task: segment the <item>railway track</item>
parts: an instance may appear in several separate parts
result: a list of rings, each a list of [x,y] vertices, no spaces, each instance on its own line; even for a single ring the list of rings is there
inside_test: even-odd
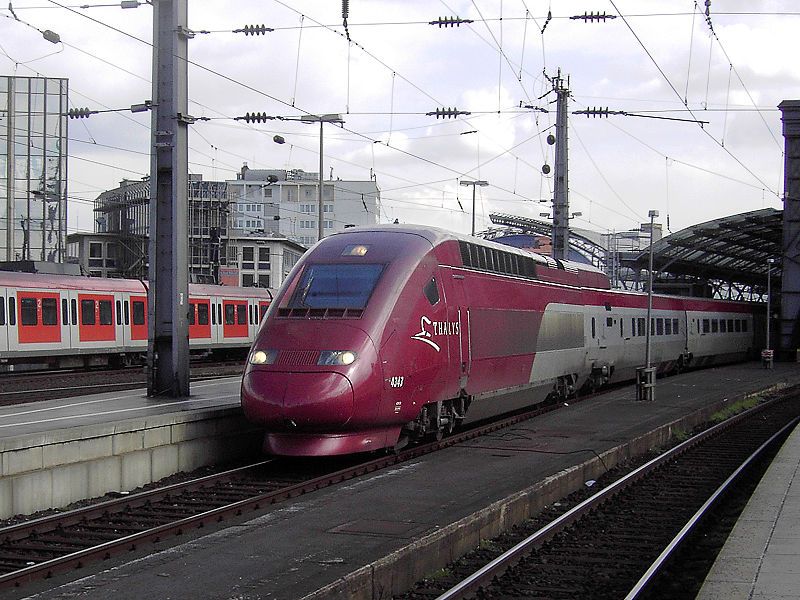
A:
[[[138,550],[151,543],[164,541],[256,511],[263,511],[275,504],[332,485],[513,425],[555,409],[561,405],[550,405],[510,416],[457,433],[442,440],[416,446],[371,460],[355,457],[348,457],[336,460],[268,460],[196,479],[121,497],[66,512],[62,512],[0,528],[0,590],[20,586],[121,554]]]
[[[453,564],[433,578],[421,582],[401,598],[449,600],[471,597],[484,599],[517,597],[558,599],[563,598],[676,598],[675,591],[688,588],[679,578],[686,570],[677,560],[692,560],[681,555],[696,529],[754,463],[773,451],[800,419],[796,394],[792,400],[766,403],[703,432],[637,468],[564,512],[556,507],[499,541],[491,542]]]

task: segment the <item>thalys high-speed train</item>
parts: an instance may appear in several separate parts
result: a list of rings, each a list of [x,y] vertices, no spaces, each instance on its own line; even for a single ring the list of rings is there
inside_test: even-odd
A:
[[[592,267],[541,256],[499,244],[426,227],[382,226],[347,230],[324,239],[302,257],[274,299],[250,352],[242,383],[241,398],[246,417],[265,428],[264,451],[280,455],[334,455],[402,446],[407,440],[448,432],[460,424],[557,397],[566,398],[581,388],[630,379],[645,360],[647,295],[610,290],[607,276]],[[655,295],[653,299],[651,361],[660,370],[744,359],[754,346],[753,304]]]
[[[142,360],[147,351],[148,337],[148,323],[147,290],[144,281],[36,274],[0,271],[0,370],[10,370],[17,365],[45,364],[54,367],[77,367],[110,364],[127,364]],[[247,351],[254,338],[260,322],[272,298],[271,293],[265,289],[190,284],[188,303],[190,353]]]

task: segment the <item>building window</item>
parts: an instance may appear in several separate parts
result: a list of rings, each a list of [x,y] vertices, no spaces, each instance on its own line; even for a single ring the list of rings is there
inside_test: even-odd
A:
[[[242,273],[242,287],[249,287],[254,286],[255,275],[250,273]]]
[[[259,247],[258,252],[258,270],[269,270],[270,266],[270,247]]]
[[[89,267],[103,267],[103,244],[100,242],[91,242],[89,245]]]
[[[323,212],[326,213],[333,213],[333,205],[331,204],[324,204],[323,208]]]
[[[333,227],[333,221],[331,220],[325,220],[324,223],[324,228],[327,229],[332,229]]]
[[[254,268],[254,247],[250,246],[243,246],[242,249],[242,262],[241,267],[242,269],[253,270]]]
[[[263,288],[267,288],[270,287],[270,275],[268,274],[259,274],[258,277],[258,286]]]

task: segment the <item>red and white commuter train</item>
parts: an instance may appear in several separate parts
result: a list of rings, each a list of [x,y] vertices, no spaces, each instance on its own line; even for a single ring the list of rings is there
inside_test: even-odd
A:
[[[457,425],[557,397],[566,398],[578,390],[632,378],[645,360],[647,294],[611,290],[606,275],[590,266],[555,260],[491,242],[427,227],[381,226],[348,230],[324,239],[302,257],[276,296],[250,352],[242,384],[242,404],[247,418],[267,429],[263,448],[267,453],[289,455],[333,455],[396,447],[411,439],[448,432]],[[654,295],[652,315],[651,360],[660,372],[683,366],[698,366],[744,359],[754,348],[754,304]]]
[[[109,364],[128,364],[142,359],[147,350],[148,326],[147,290],[144,281],[132,280],[34,274],[0,271],[0,370],[8,370],[19,364],[45,364],[55,367],[73,367]],[[190,349],[194,353],[247,351],[271,300],[271,293],[265,289],[190,284],[188,304]]]

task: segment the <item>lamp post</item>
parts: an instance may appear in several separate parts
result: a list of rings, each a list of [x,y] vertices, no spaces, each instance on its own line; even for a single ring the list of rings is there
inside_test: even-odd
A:
[[[767,302],[766,325],[766,348],[764,360],[765,366],[772,367],[772,362],[773,356],[771,350],[770,323],[771,319],[771,268],[775,261],[775,258],[767,258]]]
[[[324,223],[323,216],[324,212],[323,195],[323,127],[325,122],[332,123],[343,124],[344,122],[340,114],[324,114],[322,115],[307,115],[301,116],[298,120],[304,123],[314,123],[318,122],[320,124],[319,165],[318,213],[318,241],[324,238]]]
[[[645,365],[644,369],[637,369],[637,398],[641,400],[646,400],[650,401],[654,400],[655,384],[655,368],[651,366],[651,338],[652,332],[651,321],[653,298],[653,239],[654,219],[660,214],[655,210],[650,210],[648,214],[650,221],[650,240],[649,255],[648,278],[648,304],[646,322],[646,346]]]
[[[489,185],[488,182],[483,180],[467,181],[462,180],[460,183],[461,186],[472,186],[472,218],[471,235],[474,236],[475,234],[475,205],[476,191],[475,193],[476,186],[484,187]]]

